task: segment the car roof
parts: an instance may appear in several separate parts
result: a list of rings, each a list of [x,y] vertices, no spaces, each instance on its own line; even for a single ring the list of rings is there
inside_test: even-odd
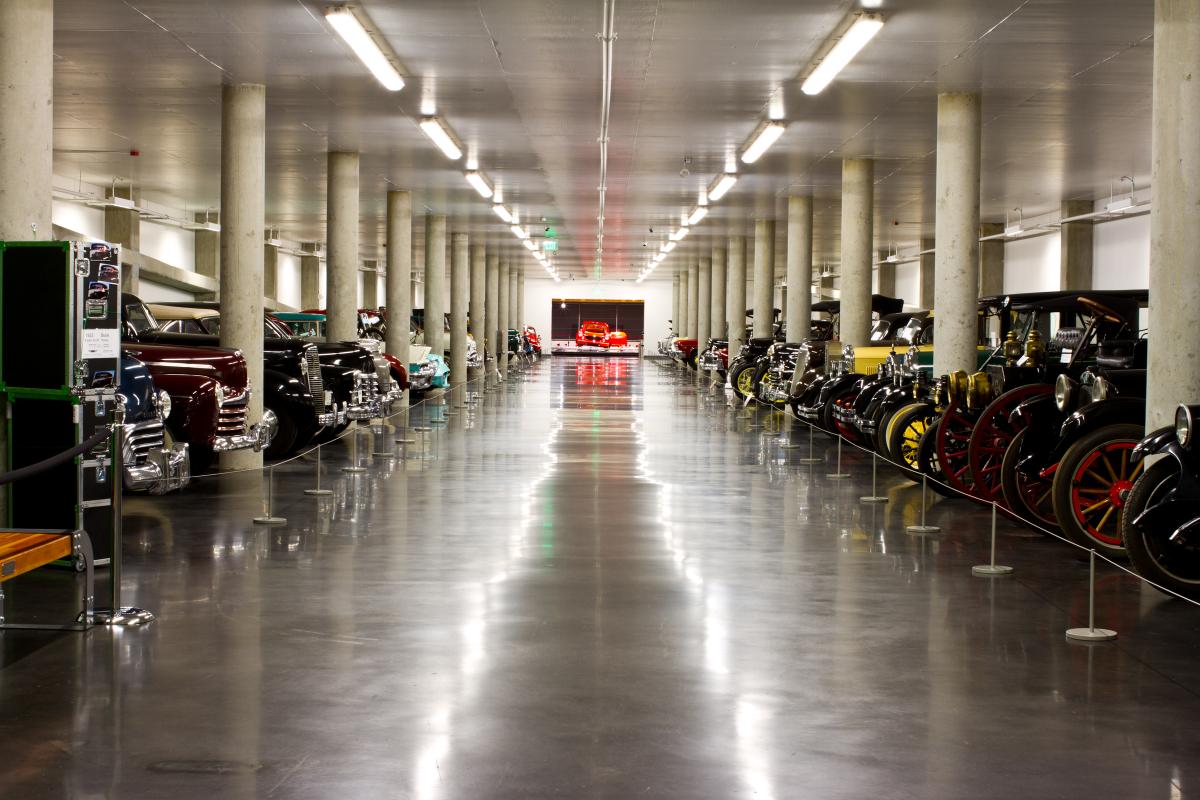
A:
[[[147,306],[155,317],[160,320],[204,319],[219,316],[219,310],[215,308],[184,306],[180,305],[148,303]]]
[[[284,321],[326,321],[326,314],[306,312],[288,312],[279,311],[272,312],[272,316]]]

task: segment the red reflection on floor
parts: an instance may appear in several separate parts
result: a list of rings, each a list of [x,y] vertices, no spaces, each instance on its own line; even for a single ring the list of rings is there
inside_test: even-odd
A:
[[[618,386],[626,386],[629,373],[629,363],[621,360],[597,358],[593,360],[582,360],[577,362],[575,366],[577,385]]]

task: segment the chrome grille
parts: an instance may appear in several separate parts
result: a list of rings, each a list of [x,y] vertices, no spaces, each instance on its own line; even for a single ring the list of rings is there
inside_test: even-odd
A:
[[[126,431],[125,448],[123,456],[129,463],[139,465],[145,462],[149,451],[158,448],[162,448],[164,444],[164,435],[163,426],[160,421],[149,421],[127,426]]]
[[[308,387],[318,413],[325,413],[325,394],[318,350],[315,345],[306,345],[305,354],[308,370]]]
[[[231,436],[244,434],[247,428],[247,397],[242,397],[221,402],[218,408],[217,432],[218,436]]]

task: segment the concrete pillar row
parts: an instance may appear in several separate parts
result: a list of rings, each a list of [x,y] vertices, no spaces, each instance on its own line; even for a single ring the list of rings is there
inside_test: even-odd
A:
[[[245,358],[249,381],[252,388],[247,419],[252,425],[261,421],[263,410],[263,298],[266,131],[266,86],[259,84],[224,85],[222,92],[221,189],[222,228],[220,266],[220,285],[224,299],[219,337],[220,346],[240,349]],[[235,469],[250,469],[262,466],[262,454],[245,448],[221,456],[222,466]]]
[[[201,229],[194,232],[193,241],[193,250],[194,268],[197,273],[215,280],[219,279],[220,232]],[[219,223],[219,212],[196,212],[193,216],[194,221],[198,223],[210,222]],[[314,307],[305,305],[305,308]]]
[[[980,263],[979,286],[980,296],[992,296],[1004,294],[1004,240],[990,240],[980,243]],[[980,227],[980,236],[985,237],[1003,233],[1004,223],[982,223]]]
[[[688,282],[688,292],[687,301],[688,313],[687,318],[688,322],[687,339],[697,339],[699,335],[699,262],[691,257],[687,268]]]
[[[677,336],[680,329],[680,314],[681,304],[680,300],[681,294],[681,276],[677,271],[673,276],[671,329]]]
[[[446,218],[444,214],[426,214],[425,227],[424,315],[424,338],[432,353],[444,357],[446,348],[444,328],[444,317],[446,310],[447,277],[446,272]]]
[[[481,244],[471,244],[470,249],[470,302],[468,316],[470,334],[474,338],[481,366],[470,370],[469,376],[472,380],[480,378],[484,375],[486,361],[484,357],[486,352],[487,326],[486,296],[487,292],[486,247]]]
[[[450,379],[453,386],[459,386],[467,381],[467,318],[469,306],[470,290],[469,242],[467,233],[454,233],[452,237],[451,252],[450,296]]]
[[[677,323],[675,327],[677,337],[684,338],[688,337],[689,323],[689,310],[688,306],[689,288],[689,274],[686,266],[680,266],[677,272],[677,276],[680,280],[679,309],[679,313]]]
[[[1200,360],[1194,328],[1196,311],[1200,306],[1200,281],[1197,274],[1197,255],[1200,249],[1200,137],[1195,136],[1200,123],[1200,3],[1183,0],[1156,0],[1153,49],[1152,178],[1154,201],[1151,213],[1151,244],[1149,277],[1150,301],[1149,318],[1153,327],[1149,342],[1147,430],[1172,424],[1177,403],[1200,403]]]
[[[882,295],[892,297],[896,296],[896,264],[885,261],[891,253],[882,250],[878,255],[874,269],[874,279],[875,291]]]
[[[500,254],[494,250],[487,253],[486,258],[486,295],[485,299],[486,345],[481,342],[477,343],[482,347],[486,346],[486,352],[492,358],[490,370],[499,370],[498,351],[498,343],[502,341],[498,334],[500,317],[499,304]]]
[[[813,201],[811,196],[788,197],[787,262],[787,340],[791,342],[802,342],[809,339],[812,295]]]
[[[774,286],[775,224],[774,220],[759,219],[755,223],[754,258],[753,276],[754,286],[754,312],[753,333],[755,338],[767,338],[774,335]]]
[[[728,333],[726,304],[727,300],[726,250],[722,247],[714,246],[711,251],[710,337],[718,339],[725,339]]]
[[[705,256],[698,259],[698,271],[697,314],[698,312],[697,333],[699,347],[704,347],[711,335],[711,306],[712,288],[711,281],[712,269],[710,256]]]
[[[378,308],[378,262],[374,260],[365,260],[363,264],[363,269],[359,271],[358,279],[362,284],[362,293],[361,308]]]
[[[122,246],[122,263],[121,282],[123,290],[133,293],[140,292],[141,247],[140,242],[140,215],[137,210],[107,205],[104,209],[104,236],[105,240]],[[107,193],[111,196],[135,201],[133,186],[117,186]]]
[[[53,133],[54,0],[6,0],[0,3],[0,122],[0,241],[52,240]]]
[[[920,243],[921,253],[919,257],[918,296],[915,300],[915,304],[924,309],[933,309],[934,295],[935,255],[932,251],[935,247],[935,240],[931,238],[921,238]]]
[[[841,298],[840,315],[840,338],[843,343],[861,346],[869,340],[872,314],[871,309],[873,234],[873,161],[869,159],[844,159],[842,169],[841,262],[840,277]]]
[[[507,380],[509,367],[507,333],[509,327],[510,297],[510,280],[511,264],[509,259],[506,257],[501,260],[498,278],[498,299],[497,342],[499,365],[502,380]]]
[[[387,192],[387,216],[386,220],[387,242],[387,270],[385,286],[385,302],[387,313],[386,349],[403,363],[407,369],[410,362],[410,335],[412,271],[412,196],[408,190],[395,190]]]
[[[516,307],[517,315],[515,327],[519,330],[523,330],[526,320],[525,297],[525,285],[526,281],[525,268],[521,266],[518,275],[516,298]]]
[[[326,282],[327,336],[332,342],[357,339],[357,313],[359,258],[359,154],[355,152],[329,152],[327,160],[327,255]],[[228,232],[223,223],[223,233]]]
[[[508,329],[514,329],[518,327],[520,320],[520,310],[518,304],[520,293],[519,286],[521,281],[522,269],[518,264],[510,265],[509,276],[508,310],[506,334]]]
[[[320,258],[317,243],[303,243],[300,259],[301,309],[313,309],[321,307],[320,292]],[[213,259],[213,265],[219,264],[219,259]],[[213,236],[220,236],[214,232]],[[389,347],[389,352],[394,352]]]
[[[1091,220],[1063,223],[1060,228],[1060,277],[1059,288],[1065,290],[1084,290],[1092,288],[1093,278],[1093,244],[1094,224]],[[1065,218],[1091,213],[1094,209],[1094,203],[1086,200],[1071,200],[1062,204],[1061,215]]]
[[[942,375],[955,370],[975,371],[977,366],[978,319],[979,233],[981,134],[981,107],[979,95],[968,93],[942,93],[938,98],[935,210],[935,280],[934,306],[937,316],[937,345],[934,350],[934,375]]]
[[[746,334],[747,287],[746,272],[746,241],[744,236],[731,236],[728,243],[727,264],[727,295],[726,310],[729,347],[728,352],[731,361],[745,344]]]

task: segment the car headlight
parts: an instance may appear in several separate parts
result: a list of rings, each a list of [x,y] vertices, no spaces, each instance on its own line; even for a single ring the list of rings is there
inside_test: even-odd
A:
[[[224,385],[220,383],[216,383],[215,394],[218,404],[223,403],[227,397],[227,393]]]
[[[1091,385],[1089,393],[1091,402],[1099,402],[1109,399],[1111,393],[1111,385],[1103,376],[1096,376]]]
[[[164,390],[159,390],[157,394],[160,415],[161,419],[165,420],[170,416],[172,408],[172,402],[168,393]]]
[[[309,373],[309,367],[307,359],[303,356],[299,357],[300,367],[300,371],[303,378],[307,381]]]
[[[1057,409],[1061,412],[1066,412],[1073,402],[1077,385],[1075,381],[1065,374],[1060,374],[1056,380],[1055,385],[1055,402]]]
[[[855,354],[854,346],[850,344],[845,344],[842,349],[842,356],[845,361],[853,361]]]
[[[1185,405],[1180,405],[1177,409],[1175,417],[1175,432],[1177,440],[1182,447],[1187,448],[1189,447],[1190,440],[1193,424],[1191,408]]]

